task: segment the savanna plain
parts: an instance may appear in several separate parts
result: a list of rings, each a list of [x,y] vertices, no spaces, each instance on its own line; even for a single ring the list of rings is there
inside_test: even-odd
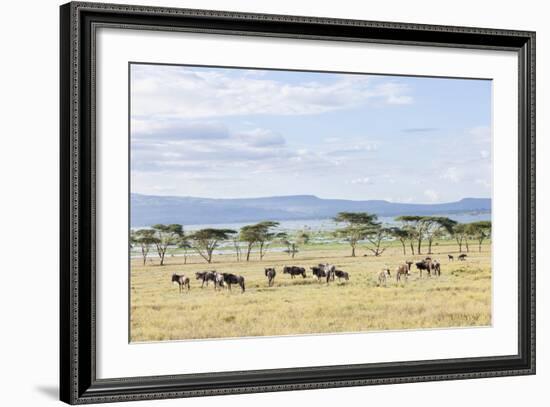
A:
[[[491,324],[491,246],[489,240],[480,246],[472,244],[465,261],[458,261],[459,247],[450,240],[441,240],[434,243],[430,257],[441,262],[441,275],[428,277],[424,271],[421,278],[414,264],[409,277],[398,282],[394,272],[395,268],[406,261],[420,261],[428,255],[404,255],[400,243],[394,242],[379,256],[366,255],[358,248],[357,256],[352,258],[349,246],[341,244],[304,247],[293,259],[285,252],[267,252],[262,261],[252,255],[250,261],[237,261],[234,255],[220,254],[215,256],[209,265],[199,256],[167,255],[163,266],[150,262],[144,265],[139,258],[131,259],[130,304],[130,342],[217,338],[289,335],[415,329],[487,326]],[[245,278],[246,290],[243,294],[238,285],[234,285],[231,291],[226,288],[216,290],[212,283],[201,288],[201,281],[195,280],[195,272],[213,270],[241,275]],[[309,268],[320,263],[329,263],[349,273],[349,280],[326,283],[325,278],[318,282]],[[190,290],[179,291],[179,287],[171,282],[172,273],[184,274],[191,279]],[[307,277],[293,277],[282,272],[285,264],[306,267]],[[263,269],[268,267],[275,267],[277,274],[270,288]],[[386,267],[390,269],[391,275],[386,284],[379,284],[378,273]],[[448,254],[454,255],[454,261],[448,260]]]

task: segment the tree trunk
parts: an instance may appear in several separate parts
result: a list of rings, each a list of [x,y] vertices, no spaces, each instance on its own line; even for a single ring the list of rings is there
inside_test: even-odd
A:
[[[459,246],[459,253],[462,253],[462,239],[459,240],[459,238],[456,238],[457,243]]]
[[[262,260],[264,255],[263,252],[264,242],[262,242],[261,241],[259,250],[260,260]]]
[[[467,252],[469,253],[469,246],[468,241],[466,238],[465,243]]]
[[[429,244],[428,249],[428,254],[432,254],[432,240],[431,237],[428,241]]]
[[[412,240],[410,242],[411,253],[414,257],[415,253],[414,248],[414,244]]]
[[[406,249],[405,242],[403,241],[401,241],[403,248],[403,254],[406,255]]]
[[[249,243],[247,248],[247,252],[246,261],[249,262],[250,255],[252,247],[252,243]]]
[[[420,254],[421,254],[421,246],[422,240],[420,237],[418,240],[417,253]]]
[[[351,257],[355,257],[356,256],[355,253],[355,246],[356,245],[352,244],[352,252]]]

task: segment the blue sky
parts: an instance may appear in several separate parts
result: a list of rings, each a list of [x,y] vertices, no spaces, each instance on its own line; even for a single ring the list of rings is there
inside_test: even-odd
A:
[[[467,197],[491,197],[491,80],[427,78],[356,74],[342,74],[133,64],[131,70],[131,190],[135,193],[223,198],[310,194],[321,197],[359,200],[380,199],[396,202],[448,202]]]

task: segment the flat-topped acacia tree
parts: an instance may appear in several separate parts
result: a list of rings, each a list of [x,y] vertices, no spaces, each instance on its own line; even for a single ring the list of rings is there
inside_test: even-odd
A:
[[[212,261],[212,256],[214,251],[221,241],[228,240],[232,235],[238,233],[234,230],[230,229],[226,229],[205,228],[196,231],[188,235],[187,238],[191,243],[192,248],[210,264]]]
[[[265,221],[252,225],[246,225],[240,229],[239,239],[247,244],[246,262],[250,260],[250,254],[254,245],[257,244],[259,248],[260,259],[263,259],[265,254],[265,250],[270,241],[277,237],[282,237],[271,230],[279,226],[279,222],[273,221]]]
[[[491,236],[491,230],[492,226],[491,221],[478,221],[467,224],[466,228],[469,235],[478,241],[479,252],[481,252],[481,248],[483,241]]]
[[[173,246],[178,244],[184,235],[183,226],[178,224],[157,224],[152,226],[152,230],[154,230],[155,234],[155,244],[160,261],[160,265],[163,266],[166,252],[169,246]]]
[[[155,230],[151,229],[139,229],[131,232],[130,240],[132,245],[138,245],[141,250],[143,261],[143,265],[145,265],[147,260],[148,254],[152,246],[158,243],[158,239],[155,235]]]
[[[448,233],[452,233],[453,226],[456,225],[456,221],[450,219],[446,217],[411,215],[406,215],[395,218],[396,221],[401,221],[404,225],[404,229],[410,230],[417,240],[417,254],[421,254],[422,246],[422,242],[424,239],[428,240],[428,254],[431,254],[431,249],[433,240],[436,235],[443,230],[447,231]]]
[[[351,256],[356,257],[356,247],[358,242],[364,239],[372,232],[373,228],[379,227],[379,223],[377,221],[377,215],[364,212],[341,212],[334,218],[334,222],[346,224],[343,228],[337,229],[335,233],[339,236],[344,237],[350,244],[352,249]]]

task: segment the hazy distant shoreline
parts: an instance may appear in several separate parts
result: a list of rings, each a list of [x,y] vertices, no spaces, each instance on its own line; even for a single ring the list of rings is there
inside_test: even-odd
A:
[[[408,215],[444,215],[461,222],[461,218],[473,220],[489,220],[491,215],[491,198],[465,198],[459,201],[447,203],[426,204],[397,203],[380,200],[355,201],[351,200],[323,199],[310,195],[302,195],[258,198],[226,199],[218,199],[187,197],[172,197],[131,194],[130,203],[131,227],[142,227],[160,223],[166,224],[175,223],[185,225],[221,225],[251,223],[266,220],[273,220],[281,222],[296,222],[313,223],[334,217],[338,212],[348,211],[376,213],[382,222],[389,223],[395,216]]]

